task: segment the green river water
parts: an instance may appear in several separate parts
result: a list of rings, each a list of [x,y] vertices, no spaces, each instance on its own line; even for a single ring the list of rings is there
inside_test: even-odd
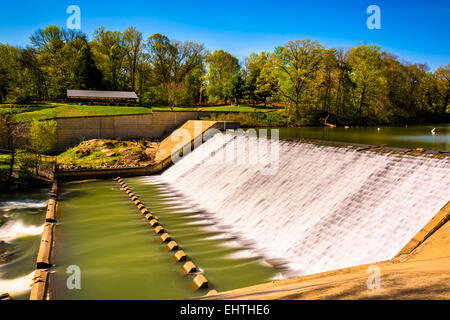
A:
[[[64,215],[57,229],[57,248],[54,255],[55,271],[51,278],[51,299],[179,299],[205,294],[205,289],[194,292],[190,286],[189,278],[181,276],[179,270],[183,264],[172,262],[173,252],[169,253],[157,240],[151,229],[124,192],[119,190],[118,184],[112,180],[66,184],[63,189],[62,201],[59,210]],[[213,239],[220,234],[207,231],[208,222],[198,217],[198,213],[180,211],[174,203],[175,198],[157,185],[143,185],[140,178],[128,178],[127,183],[151,212],[159,218],[160,222],[197,266],[202,269],[210,284],[208,290],[213,289],[223,291],[267,281],[274,277],[279,270],[263,265],[258,258],[234,258],[230,256],[239,250],[229,246],[226,239]],[[70,275],[65,272],[70,265],[77,265],[81,271],[81,289],[69,290],[66,284],[67,279]]]

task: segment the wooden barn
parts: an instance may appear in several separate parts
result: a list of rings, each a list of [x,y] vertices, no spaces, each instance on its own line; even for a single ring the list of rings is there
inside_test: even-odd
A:
[[[86,102],[90,104],[111,104],[115,105],[119,104],[132,105],[136,105],[138,100],[136,93],[131,91],[108,91],[86,90],[67,90],[67,98],[71,101]]]

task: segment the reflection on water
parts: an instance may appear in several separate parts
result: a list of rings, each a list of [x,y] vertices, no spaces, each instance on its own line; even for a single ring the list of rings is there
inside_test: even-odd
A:
[[[376,145],[385,144],[396,147],[413,148],[421,147],[433,150],[450,150],[450,125],[424,125],[420,126],[386,127],[372,127],[352,128],[338,127],[334,128],[324,127],[279,128],[281,138],[298,138],[326,140],[355,143]],[[435,135],[430,131],[435,127]]]

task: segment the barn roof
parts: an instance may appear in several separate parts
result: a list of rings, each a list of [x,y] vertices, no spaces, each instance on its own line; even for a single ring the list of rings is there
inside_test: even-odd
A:
[[[113,98],[120,99],[136,99],[138,98],[135,92],[117,91],[107,91],[85,90],[67,90],[67,97],[71,97],[94,98],[108,98],[115,99]]]

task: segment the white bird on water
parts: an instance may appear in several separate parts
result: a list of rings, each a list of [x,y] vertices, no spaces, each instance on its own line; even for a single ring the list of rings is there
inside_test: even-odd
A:
[[[382,129],[381,128],[377,128],[378,132]]]
[[[435,132],[436,128],[433,128],[431,131],[432,134],[435,135]]]

